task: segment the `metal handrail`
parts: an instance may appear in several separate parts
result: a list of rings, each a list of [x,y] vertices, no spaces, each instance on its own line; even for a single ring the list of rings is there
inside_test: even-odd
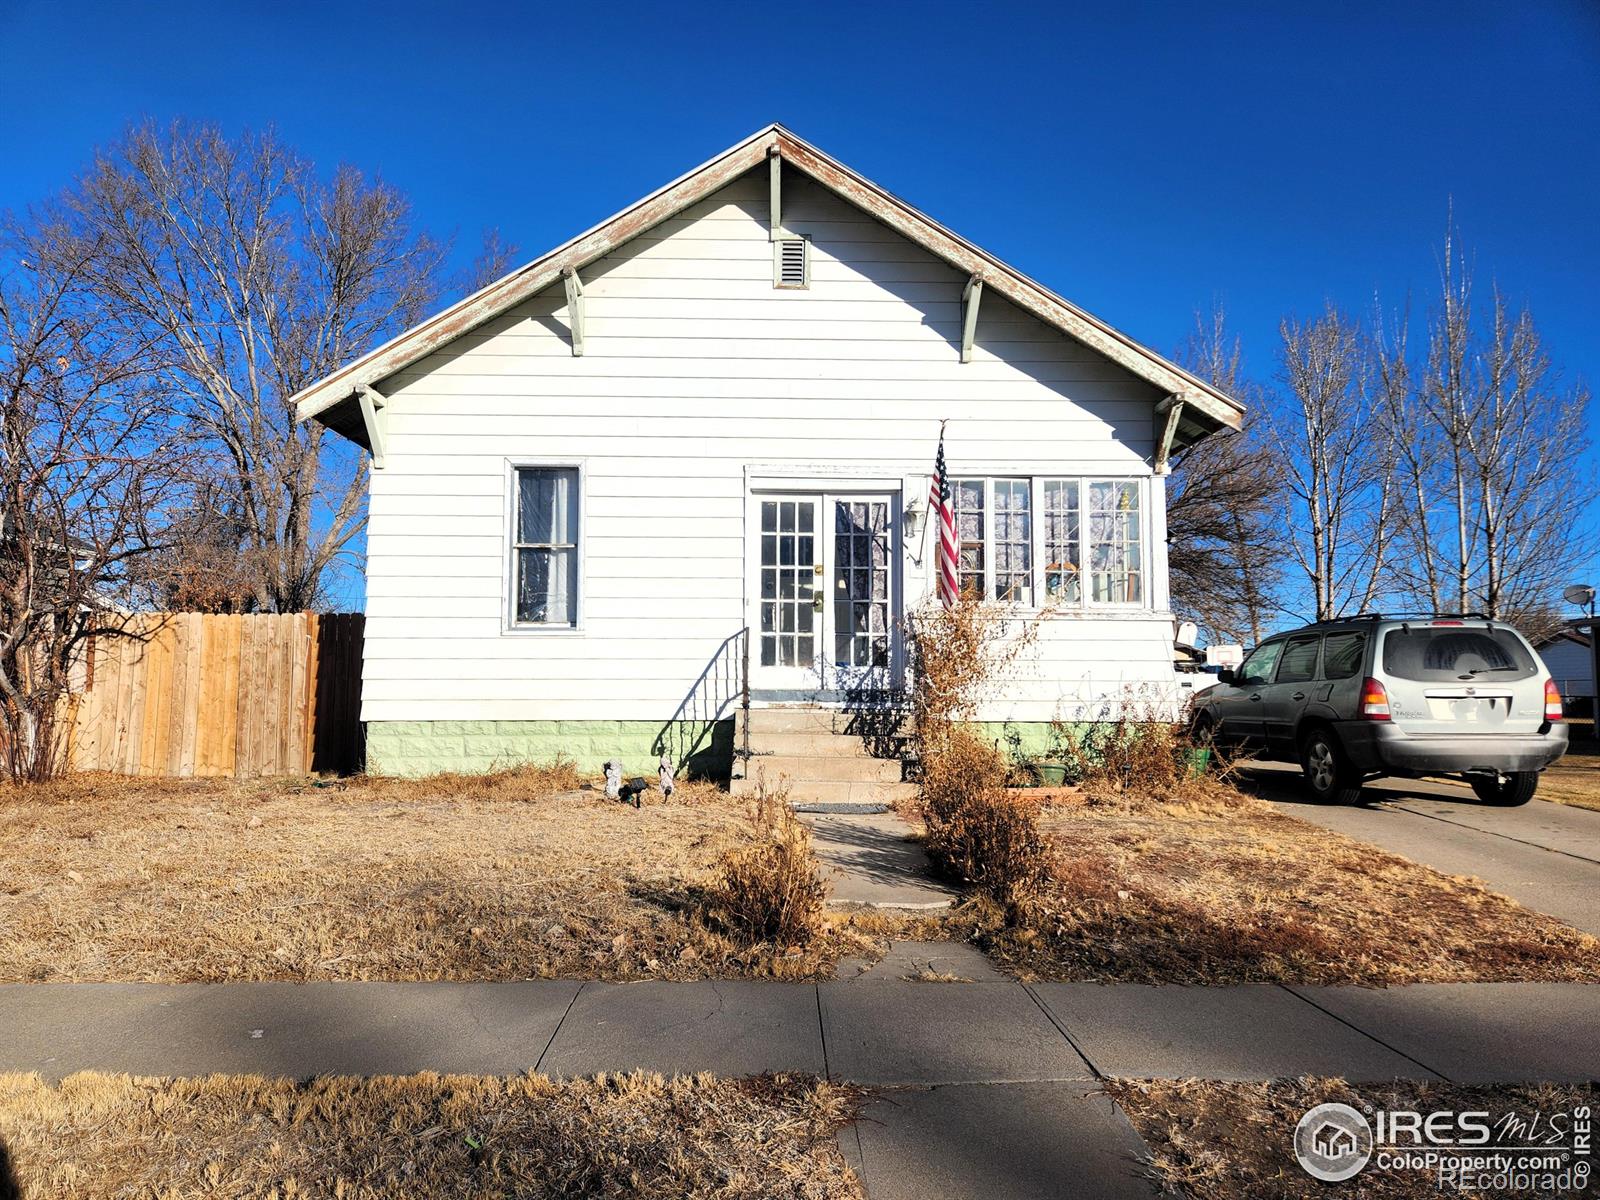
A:
[[[670,756],[679,768],[683,768],[720,721],[726,719],[730,707],[736,704],[745,715],[746,747],[748,751],[748,715],[750,703],[749,662],[749,626],[744,626],[723,640],[672,715],[666,720],[653,743],[653,753]],[[682,723],[694,727],[687,734],[678,728]]]
[[[742,654],[741,679],[741,704],[742,714],[741,727],[742,755],[745,777],[748,778],[751,755],[750,742],[751,689],[750,684],[750,628],[747,624],[740,631]]]

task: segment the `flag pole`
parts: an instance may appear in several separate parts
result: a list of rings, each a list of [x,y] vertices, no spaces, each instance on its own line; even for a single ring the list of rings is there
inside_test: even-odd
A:
[[[932,523],[933,513],[930,505],[923,521],[922,538],[922,544],[917,563],[920,569],[925,562],[926,558],[926,545],[929,527]],[[939,439],[942,442],[948,420],[940,420]],[[935,584],[937,589],[937,578]]]

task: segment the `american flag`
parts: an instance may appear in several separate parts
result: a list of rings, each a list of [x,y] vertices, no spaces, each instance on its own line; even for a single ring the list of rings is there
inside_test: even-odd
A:
[[[944,448],[944,426],[942,422],[929,500],[930,519],[937,523],[938,532],[935,565],[939,598],[946,609],[955,605],[958,595],[958,545],[956,537],[954,508],[947,473]]]

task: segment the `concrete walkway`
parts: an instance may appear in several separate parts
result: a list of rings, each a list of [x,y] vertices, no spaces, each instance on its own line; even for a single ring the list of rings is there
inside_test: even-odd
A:
[[[873,1199],[981,1195],[999,1200],[1065,1195],[1150,1196],[1141,1142],[1096,1084],[1104,1076],[1266,1079],[1313,1072],[1366,1081],[1441,1077],[1464,1082],[1600,1079],[1600,985],[1532,984],[1427,985],[1386,990],[1257,986],[1196,988],[1127,985],[911,982],[891,970],[818,985],[746,981],[618,984],[541,981],[506,983],[247,983],[204,985],[85,984],[0,986],[0,1070],[38,1071],[51,1080],[85,1069],[161,1075],[245,1072],[280,1075],[408,1073],[423,1070],[500,1074],[536,1070],[570,1076],[639,1068],[671,1073],[803,1071],[886,1088],[842,1143],[865,1177]],[[915,947],[906,946],[899,964],[920,969]],[[933,946],[929,963],[957,961]]]
[[[891,812],[876,814],[807,814],[802,817],[812,829],[814,851],[828,873],[830,904],[918,910],[947,909],[959,896],[956,890],[933,879],[928,857],[909,822]]]

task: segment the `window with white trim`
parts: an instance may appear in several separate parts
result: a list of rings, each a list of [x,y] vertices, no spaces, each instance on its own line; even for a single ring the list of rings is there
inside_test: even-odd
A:
[[[989,482],[993,502],[992,540],[994,548],[993,595],[1003,601],[1026,604],[1032,603],[1032,558],[1031,481],[1026,479],[997,479]]]
[[[958,588],[962,592],[1024,605],[1033,603],[1032,575],[1032,482],[1027,478],[961,479],[952,482],[959,551]]]
[[[966,478],[951,480],[959,552],[958,583],[960,592],[1030,606],[1037,604],[1070,608],[1147,605],[1143,479],[1078,478]]]
[[[1052,480],[1043,481],[1043,578],[1046,601],[1077,606],[1082,600],[1081,563],[1081,513],[1079,480]]]
[[[986,494],[986,481],[981,480],[956,480],[952,482],[952,498],[958,547],[958,592],[964,596],[969,593],[988,598],[993,596],[987,585],[987,560],[986,549],[988,538]]]
[[[514,530],[512,557],[514,623],[522,627],[576,627],[578,619],[579,593],[579,471],[576,467],[528,466],[515,469]]]
[[[1144,593],[1142,519],[1139,482],[1132,480],[1095,480],[1089,482],[1089,520],[1087,561],[1089,565],[1090,601],[1097,604],[1142,604]]]

